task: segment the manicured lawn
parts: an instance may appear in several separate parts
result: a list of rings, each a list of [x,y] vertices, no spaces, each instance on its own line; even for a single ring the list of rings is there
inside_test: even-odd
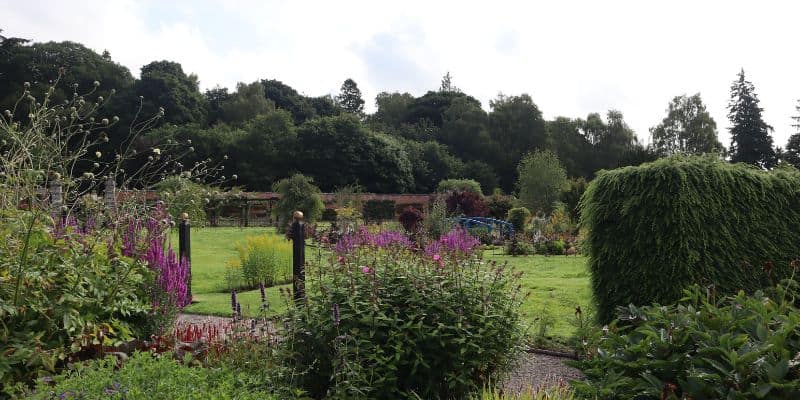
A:
[[[546,334],[560,340],[568,339],[574,333],[575,309],[578,305],[585,311],[591,310],[591,294],[585,256],[556,256],[550,257],[538,256],[514,257],[502,255],[500,250],[488,251],[484,253],[485,259],[504,263],[523,272],[522,284],[530,293],[523,306],[522,311],[531,325],[530,335],[536,335],[543,320],[549,324]],[[187,308],[185,312],[192,313],[227,316],[231,314],[230,295],[225,286],[224,276],[226,261],[238,256],[234,245],[248,236],[275,232],[273,228],[193,228],[192,233],[192,254],[193,292],[195,303]],[[238,298],[245,316],[257,315],[260,305],[260,297],[257,290],[240,293]],[[275,315],[285,311],[286,304],[279,294],[279,287],[290,289],[290,285],[282,285],[266,289],[270,308],[268,315]],[[310,260],[317,256],[318,250],[307,246],[306,255]],[[173,246],[177,246],[177,232],[171,238]]]
[[[521,285],[531,293],[521,309],[531,324],[530,335],[536,335],[542,320],[549,321],[546,335],[563,340],[569,338],[575,331],[575,310],[579,305],[585,314],[593,309],[591,302],[591,292],[588,272],[586,268],[586,258],[582,256],[555,256],[547,257],[538,255],[534,256],[515,257],[504,255],[493,255],[491,251],[485,251],[484,258],[491,260],[495,260],[499,263],[504,262],[522,272]]]

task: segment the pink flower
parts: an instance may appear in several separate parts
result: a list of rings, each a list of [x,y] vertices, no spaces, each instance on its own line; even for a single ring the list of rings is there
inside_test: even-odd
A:
[[[362,273],[367,274],[369,274],[371,272],[370,268],[366,266],[362,266],[361,269]]]
[[[439,254],[434,254],[433,256],[433,260],[436,261],[440,261],[441,258]]]
[[[338,262],[341,264],[344,264],[345,262],[345,260],[343,256],[339,256],[338,258]]]

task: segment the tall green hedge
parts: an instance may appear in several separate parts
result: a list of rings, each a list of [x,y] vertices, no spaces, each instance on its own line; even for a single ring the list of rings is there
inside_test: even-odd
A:
[[[587,229],[586,243],[594,297],[598,307],[598,317],[603,323],[613,319],[616,306],[629,304],[670,303],[681,298],[683,289],[694,283],[705,285],[713,284],[717,293],[732,293],[741,289],[751,291],[768,285],[771,280],[778,280],[790,272],[789,262],[798,258],[800,239],[800,175],[789,172],[766,172],[741,164],[731,164],[709,157],[673,157],[638,166],[600,172],[589,186],[581,201],[581,226]]]

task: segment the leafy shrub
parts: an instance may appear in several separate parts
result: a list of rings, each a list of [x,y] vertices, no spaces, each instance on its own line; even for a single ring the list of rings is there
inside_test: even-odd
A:
[[[409,206],[403,210],[398,219],[401,224],[406,231],[410,233],[415,233],[419,231],[424,220],[424,216],[420,210],[414,207]]]
[[[464,398],[505,372],[518,351],[521,337],[519,307],[524,296],[519,292],[517,274],[501,266],[471,258],[423,257],[399,248],[381,249],[362,247],[354,253],[319,267],[320,282],[310,290],[307,305],[302,308],[291,308],[288,313],[285,360],[297,373],[298,385],[315,398],[407,398],[413,394],[425,399],[451,399]]]
[[[508,214],[508,212],[513,206],[513,197],[504,195],[497,192],[487,199],[487,207],[489,208],[489,212],[488,216],[497,219],[501,220],[505,219]]]
[[[578,178],[570,178],[568,181],[568,189],[562,192],[560,200],[565,206],[572,220],[577,221],[580,219],[579,205],[580,200],[589,184],[584,178],[580,177]]]
[[[460,191],[465,192],[463,191],[474,193],[483,196],[480,184],[476,181],[471,179],[447,179],[439,182],[436,189],[436,193],[447,193]]]
[[[363,209],[364,220],[371,221],[394,220],[395,216],[395,202],[392,200],[369,200],[364,202]]]
[[[788,280],[769,293],[757,291],[750,297],[741,291],[736,295],[716,300],[713,290],[696,286],[685,292],[685,296],[677,305],[663,306],[626,307],[619,310],[619,318],[597,332],[585,354],[587,358],[577,363],[589,379],[589,383],[573,382],[577,390],[589,398],[608,399],[629,398],[646,399],[751,399],[756,398],[789,399],[800,398],[800,337],[799,333],[800,311],[793,304],[798,299],[797,282]]]
[[[506,243],[505,250],[505,254],[515,256],[524,255],[531,255],[536,254],[536,252],[533,244],[520,240],[511,240]]]
[[[155,186],[160,198],[165,202],[171,218],[176,221],[181,221],[181,213],[187,213],[193,226],[204,226],[207,222],[207,217],[205,209],[207,203],[210,203],[210,188],[190,180],[190,178],[175,176],[166,179]]]
[[[456,191],[454,192],[450,192],[446,199],[447,212],[451,215],[460,215],[470,217],[483,217],[489,214],[489,210],[481,195],[472,192],[462,191]]]
[[[324,221],[329,221],[327,222],[335,221],[337,218],[337,213],[336,209],[329,208],[325,208],[322,213],[321,216],[321,220]]]
[[[488,227],[484,226],[473,226],[468,228],[467,227],[467,232],[472,236],[478,239],[481,244],[488,245],[492,244],[494,241],[494,237],[492,233]]]
[[[292,213],[297,210],[302,211],[306,222],[311,223],[315,222],[321,215],[325,207],[322,201],[319,188],[314,185],[312,179],[299,174],[295,174],[289,178],[283,179],[273,185],[273,190],[281,195],[273,210],[273,215],[278,221],[278,230],[281,232],[287,228],[292,217]]]
[[[94,345],[114,345],[134,338],[137,331],[131,320],[149,313],[150,305],[143,288],[153,280],[153,275],[144,263],[125,257],[111,259],[105,252],[106,243],[84,240],[83,234],[69,230],[57,239],[49,234],[54,221],[34,212],[8,211],[0,215],[0,234],[4,239],[0,243],[0,342],[0,387],[10,388],[15,381],[26,381],[44,371],[54,372],[58,366],[72,354]]]
[[[546,242],[547,249],[548,253],[546,254],[557,255],[563,255],[566,248],[564,241],[559,239],[555,240],[550,240]]]
[[[518,195],[520,203],[535,213],[542,212],[549,213],[552,209],[553,205],[560,197],[562,192],[568,188],[566,172],[557,156],[548,150],[529,153],[523,157],[518,166],[518,180],[517,184],[519,191]]]
[[[653,303],[668,304],[678,300],[685,288],[694,283],[713,284],[721,294],[730,294],[742,289],[750,293],[769,284],[771,278],[780,279],[789,275],[788,263],[799,255],[800,231],[796,228],[800,222],[800,175],[788,173],[768,173],[744,165],[732,164],[709,157],[671,157],[640,166],[601,172],[589,186],[581,202],[582,227],[586,229],[585,250],[589,258],[593,292],[598,305],[598,316],[603,323],[612,320],[615,307],[630,304],[642,305]],[[763,268],[770,262],[773,268]]]
[[[576,225],[572,220],[569,213],[566,210],[563,204],[557,204],[547,219],[542,233],[547,236],[560,235],[566,234],[571,235],[576,232]]]
[[[431,205],[426,215],[424,222],[424,230],[428,237],[435,240],[451,230],[455,224],[453,219],[449,217],[447,211],[445,203],[441,198],[437,198]]]
[[[515,233],[523,233],[526,225],[531,219],[531,212],[527,208],[523,207],[517,207],[509,210],[507,215],[506,220],[514,226]]]
[[[291,243],[277,235],[265,234],[258,236],[247,236],[245,243],[239,243],[236,247],[239,254],[239,261],[243,278],[249,288],[254,288],[262,283],[267,286],[272,286],[276,284],[291,282],[291,266],[292,248]]]
[[[113,357],[91,362],[86,365],[77,364],[69,372],[38,382],[34,392],[28,394],[27,399],[124,399],[133,400],[234,398],[239,399],[274,399],[269,393],[262,391],[252,391],[244,389],[241,384],[241,373],[226,369],[189,367],[178,363],[169,357],[155,357],[148,353],[136,353],[117,370],[117,359]]]

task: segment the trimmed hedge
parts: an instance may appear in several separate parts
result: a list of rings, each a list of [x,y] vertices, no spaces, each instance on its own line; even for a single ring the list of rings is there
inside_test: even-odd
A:
[[[391,200],[367,200],[363,206],[363,215],[365,220],[370,221],[393,220],[395,217],[395,201]]]
[[[790,273],[789,262],[797,258],[800,239],[800,175],[786,172],[765,172],[743,164],[729,164],[711,157],[673,157],[638,166],[600,172],[589,186],[581,201],[581,226],[587,228],[586,243],[593,292],[600,322],[612,321],[617,306],[673,303],[681,298],[683,290],[693,284],[713,285],[719,294],[732,294],[741,289],[750,292],[769,285]]]

